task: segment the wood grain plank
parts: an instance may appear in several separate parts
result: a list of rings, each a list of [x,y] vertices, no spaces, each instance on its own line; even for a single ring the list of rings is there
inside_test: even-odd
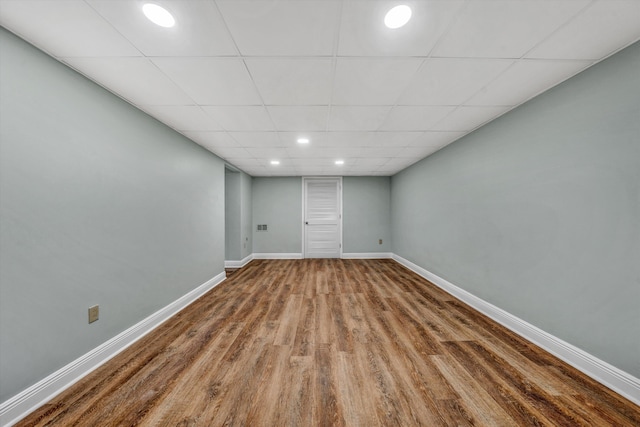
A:
[[[337,397],[338,390],[336,378],[338,374],[337,365],[337,359],[334,351],[332,351],[331,346],[326,344],[318,344],[315,356],[315,375],[316,381],[315,388],[315,405],[317,416],[318,426],[342,426],[346,425],[343,413],[343,409]]]
[[[479,420],[481,425],[502,426],[510,426],[516,424],[512,419],[497,403],[493,398],[486,393],[479,383],[448,355],[439,355],[437,356],[430,356],[442,374],[465,402],[465,406],[475,419]]]
[[[300,316],[300,312],[303,300],[303,295],[294,293],[289,296],[287,303],[279,323],[279,327],[274,342],[275,345],[286,345],[288,346],[293,345],[295,338]]]
[[[22,420],[17,426],[71,425],[166,426],[441,426],[529,425],[552,426],[640,426],[640,408],[431,284],[392,260],[334,260],[255,260],[230,274],[228,279],[104,365]]]

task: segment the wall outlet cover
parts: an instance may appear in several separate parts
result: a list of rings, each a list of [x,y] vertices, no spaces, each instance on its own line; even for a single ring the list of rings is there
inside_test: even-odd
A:
[[[88,309],[88,319],[89,323],[93,323],[99,319],[99,305],[94,305]]]

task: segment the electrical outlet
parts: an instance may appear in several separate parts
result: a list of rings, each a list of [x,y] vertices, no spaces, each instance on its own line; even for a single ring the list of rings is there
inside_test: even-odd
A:
[[[379,244],[382,245],[383,241],[382,239],[379,239]]]
[[[94,305],[88,309],[88,319],[89,323],[93,323],[99,319],[99,305]]]

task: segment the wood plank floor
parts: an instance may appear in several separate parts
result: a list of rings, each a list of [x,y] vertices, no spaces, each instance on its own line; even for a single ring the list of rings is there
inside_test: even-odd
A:
[[[19,425],[108,426],[334,426],[513,426],[640,426],[640,408],[473,310],[392,260],[254,260],[159,328],[23,420]]]

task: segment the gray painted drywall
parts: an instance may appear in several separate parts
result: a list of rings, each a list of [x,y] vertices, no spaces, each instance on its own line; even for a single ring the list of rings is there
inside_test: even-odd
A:
[[[225,168],[225,260],[237,260],[241,259],[241,219],[242,209],[241,178],[239,172],[231,171]]]
[[[253,209],[253,253],[302,253],[302,181],[300,177],[253,177],[252,183]],[[257,231],[257,224],[266,224],[268,228],[267,232]]]
[[[635,376],[640,376],[640,193],[640,45],[637,43],[392,177],[392,251],[487,301]]]
[[[267,177],[254,177],[252,189],[253,211],[253,253],[302,253],[302,181],[300,177],[271,178]],[[358,252],[389,252],[391,247],[390,224],[390,177],[343,177],[343,253]],[[267,232],[257,231],[257,224],[265,224],[269,227]],[[379,238],[383,238],[383,245],[378,244]]]
[[[8,32],[0,28],[0,402],[11,397],[224,271],[224,164],[220,159],[138,110]],[[100,319],[91,325],[87,324],[87,308],[94,304],[100,304]]]
[[[252,177],[241,171],[233,171],[225,168],[225,259],[231,261],[237,261],[243,259],[252,253]]]
[[[241,251],[241,255],[240,259],[243,259],[250,255],[253,251],[252,220],[253,216],[252,207],[252,177],[242,172],[240,173],[241,179],[240,187],[241,193],[241,232],[240,237]]]
[[[343,177],[343,253],[362,253],[391,252],[390,218],[391,214],[391,177]],[[379,245],[379,239],[382,239],[383,243]]]

